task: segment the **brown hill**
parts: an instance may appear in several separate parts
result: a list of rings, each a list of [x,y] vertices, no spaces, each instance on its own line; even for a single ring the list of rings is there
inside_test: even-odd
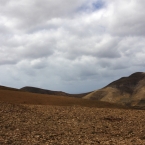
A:
[[[0,90],[0,102],[4,102],[18,104],[24,104],[41,105],[47,105],[64,106],[75,106],[73,105],[81,106],[103,108],[125,108],[124,106],[118,105],[112,103],[96,101],[91,100],[87,100],[79,98],[70,97],[60,96],[44,94],[40,94],[27,92],[18,91],[10,90]]]
[[[8,87],[4,86],[0,86],[0,90],[4,90],[17,91],[21,91],[19,89]]]
[[[87,99],[91,99],[95,100],[104,101],[108,102],[121,104],[129,106],[141,107],[145,107],[145,73],[142,72],[138,72],[133,74],[128,77],[124,77],[111,83],[105,87],[99,90],[97,90],[89,94],[82,98]]]
[[[41,94],[45,94],[52,95],[61,96],[72,97],[81,98],[85,96],[90,93],[91,93],[91,92],[79,94],[70,94],[60,91],[55,91],[43,89],[34,87],[27,86],[20,89],[21,90],[27,92],[36,93]]]

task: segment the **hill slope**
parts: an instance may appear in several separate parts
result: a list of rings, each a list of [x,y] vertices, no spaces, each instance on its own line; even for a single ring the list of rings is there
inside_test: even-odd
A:
[[[121,104],[129,106],[144,107],[145,107],[145,73],[141,72],[138,72],[133,74],[128,77],[124,77],[111,83],[105,87],[99,90],[97,90],[89,94],[82,98],[87,99],[92,99],[97,100],[104,101],[108,102]]]
[[[21,90],[14,88],[4,86],[0,86],[0,90],[4,90],[15,91],[21,91]]]
[[[126,108],[126,107],[119,105],[117,105],[112,103],[89,100],[86,100],[79,98],[70,97],[60,96],[44,94],[40,94],[27,92],[18,91],[8,90],[0,90],[0,102],[4,102],[18,104],[24,104],[41,105],[45,105],[62,106],[75,106],[73,105],[90,107],[105,108]]]
[[[60,91],[55,91],[43,89],[34,87],[27,86],[20,89],[22,91],[34,93],[43,94],[52,95],[61,96],[72,97],[81,98],[85,96],[91,92],[79,94],[70,94]]]

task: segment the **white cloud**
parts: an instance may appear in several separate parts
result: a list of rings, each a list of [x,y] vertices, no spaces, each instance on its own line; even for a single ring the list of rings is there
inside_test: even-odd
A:
[[[124,75],[128,75],[136,71],[145,71],[145,61],[144,57],[145,53],[145,41],[144,20],[145,12],[144,8],[145,4],[143,1],[139,2],[136,0],[123,1],[119,0],[78,0],[72,1],[62,0],[58,2],[42,0],[42,1],[35,0],[33,1],[21,0],[17,2],[13,0],[9,1],[0,0],[1,3],[0,8],[0,67],[1,75],[0,79],[3,85],[22,87],[26,85],[38,86],[39,87],[56,90],[61,90],[69,92],[84,92],[93,90],[104,86],[116,79]]]
[[[144,21],[145,13],[145,8],[144,10],[145,3],[144,1],[140,2],[139,2],[136,0],[123,1],[121,0],[116,1],[112,0],[114,1],[110,4],[111,10],[111,15],[107,18],[109,19],[109,23],[108,28],[109,28],[109,32],[115,35],[126,36],[131,36],[144,35],[145,33],[144,24],[145,26],[145,19]]]

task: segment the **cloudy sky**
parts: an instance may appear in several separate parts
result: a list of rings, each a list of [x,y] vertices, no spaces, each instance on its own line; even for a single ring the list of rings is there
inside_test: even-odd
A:
[[[47,0],[0,0],[0,85],[19,88],[26,86],[40,87],[46,89],[64,91],[70,93],[77,93],[86,92],[98,89],[123,76],[127,76],[138,71],[145,72],[145,1],[129,0],[61,0],[57,1]]]

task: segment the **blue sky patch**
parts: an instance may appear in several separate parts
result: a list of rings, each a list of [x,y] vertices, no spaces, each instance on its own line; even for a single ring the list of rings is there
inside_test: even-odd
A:
[[[93,4],[90,4],[86,3],[82,5],[82,6],[78,8],[78,11],[96,11],[102,9],[104,6],[105,8],[105,2],[102,0],[97,0],[93,2],[91,3]]]
[[[96,10],[102,9],[105,5],[105,4],[102,0],[98,0],[91,5],[93,5],[93,9]]]

